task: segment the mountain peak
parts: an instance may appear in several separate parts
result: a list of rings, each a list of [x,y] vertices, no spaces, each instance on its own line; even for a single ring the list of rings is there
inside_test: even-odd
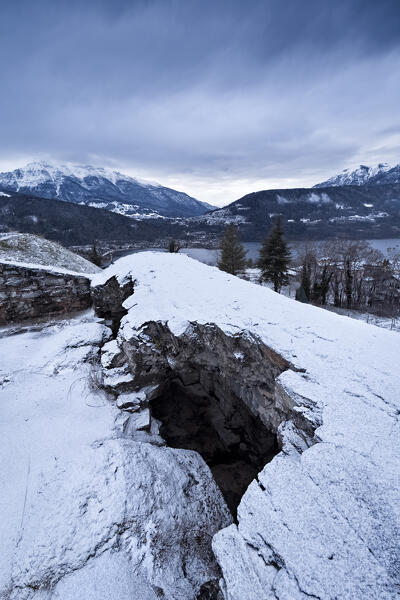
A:
[[[345,185],[358,185],[373,184],[396,183],[400,183],[400,164],[393,167],[387,163],[379,163],[378,165],[370,166],[361,164],[354,170],[347,169],[323,182],[313,186],[314,188],[323,187],[333,187]]]
[[[202,202],[182,192],[164,186],[160,184],[135,178],[109,168],[69,163],[59,164],[44,160],[27,163],[24,167],[0,174],[0,190],[31,193],[37,196],[88,205],[99,208],[104,208],[122,214],[137,218],[158,217],[188,217],[201,215],[215,207]]]

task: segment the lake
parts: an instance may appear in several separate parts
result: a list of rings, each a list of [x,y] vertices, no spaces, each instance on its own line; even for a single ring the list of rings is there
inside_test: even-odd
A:
[[[217,265],[218,257],[218,250],[214,249],[200,248],[184,248],[179,252],[204,263],[213,266]],[[373,248],[379,250],[386,256],[388,248],[396,248],[400,251],[400,239],[381,239],[379,240],[367,240]],[[258,258],[261,243],[257,242],[246,242],[242,244],[247,253],[247,258],[252,258],[255,262]],[[291,242],[289,245],[293,254],[296,254],[296,250],[305,242]],[[130,253],[141,252],[150,250],[151,251],[166,252],[162,248],[151,248],[141,249]],[[320,244],[324,242],[316,242]]]

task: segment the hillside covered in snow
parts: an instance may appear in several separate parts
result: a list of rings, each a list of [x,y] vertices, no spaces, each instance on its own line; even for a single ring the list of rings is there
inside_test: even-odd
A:
[[[400,183],[400,164],[392,166],[386,163],[379,163],[378,165],[374,166],[361,165],[357,168],[353,170],[347,169],[323,182],[315,185],[314,188],[350,185],[358,185],[375,184],[379,185],[386,184],[393,184]]]
[[[158,184],[130,177],[112,169],[100,168],[89,165],[58,165],[44,161],[29,163],[25,167],[6,172],[0,173],[0,189],[4,192],[11,191],[34,195],[45,198],[61,200],[108,210],[135,218],[180,217],[189,217],[203,214],[214,207],[197,200],[186,194]]]
[[[92,274],[100,271],[99,267],[80,256],[68,250],[57,243],[35,235],[20,233],[8,233],[4,234],[0,234],[0,262],[19,263],[59,268],[79,273]]]
[[[398,534],[400,523],[399,371],[400,335],[288,299],[180,255],[144,253],[122,259],[92,280],[94,286],[103,284],[114,275],[122,282],[130,275],[135,281],[134,294],[123,303],[127,313],[122,319],[115,345],[107,349],[106,372],[111,386],[122,377],[113,366],[113,357],[126,358],[135,388],[147,397],[151,408],[156,386],[162,387],[166,403],[165,378],[181,377],[186,390],[200,386],[223,411],[225,436],[230,427],[248,445],[248,439],[230,419],[229,405],[240,407],[242,402],[267,430],[276,433],[280,451],[250,484],[238,507],[238,523],[214,535],[213,548],[223,574],[222,589],[226,600],[258,600],[262,598],[301,600],[311,597],[329,599],[395,599],[398,588]],[[176,440],[176,431],[167,419],[160,431]],[[191,399],[195,403],[200,391],[196,389]],[[218,471],[223,486],[230,486]],[[178,411],[168,418],[179,419]]]
[[[115,600],[157,600],[273,600],[339,599],[394,600],[398,596],[400,451],[399,442],[400,335],[305,305],[181,255],[145,252],[126,257],[92,277],[92,293],[97,313],[113,325],[111,330],[90,312],[48,325],[1,328],[0,333],[0,399],[1,509],[0,598],[4,600]]]

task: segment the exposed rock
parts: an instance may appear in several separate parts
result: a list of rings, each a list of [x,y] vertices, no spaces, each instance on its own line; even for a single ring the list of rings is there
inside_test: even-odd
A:
[[[145,394],[141,392],[137,393],[135,392],[131,393],[127,392],[129,393],[124,393],[119,395],[116,402],[119,409],[127,411],[134,412],[138,411],[141,405],[145,399]]]
[[[117,406],[129,409],[130,398],[135,398],[134,411],[138,408],[136,404],[138,396],[142,406],[150,405],[152,415],[160,421],[160,431],[146,439],[150,443],[160,444],[160,436],[169,446],[197,450],[207,462],[233,514],[246,488],[261,469],[278,451],[276,432],[280,424],[288,419],[289,407],[282,392],[276,393],[275,379],[289,363],[268,348],[257,337],[239,335],[229,336],[216,326],[192,324],[182,336],[175,337],[165,324],[152,322],[147,324],[127,341],[121,335],[117,341],[106,344],[103,364],[105,384],[108,390],[118,392],[122,385],[138,388],[139,392],[130,392],[118,397]],[[147,441],[139,431],[150,428],[150,423],[143,410],[125,422],[124,429],[137,440]],[[314,422],[305,424],[303,414],[293,413],[293,427],[302,427],[303,439],[312,434]],[[123,369],[132,375],[130,381],[115,379],[115,372]],[[125,362],[125,367],[115,368],[111,355],[118,356],[118,364]],[[238,359],[241,364],[241,371],[238,377]]]
[[[117,342],[114,338],[107,343],[102,346],[101,360],[102,366],[107,369],[116,368],[124,366],[125,362],[125,358],[123,353],[120,349]]]
[[[130,276],[123,278],[119,278],[113,275],[97,285],[93,285],[91,291],[93,300],[93,304],[97,315],[102,318],[109,319],[113,322],[113,329],[118,329],[119,323],[122,317],[126,312],[122,305],[125,300],[133,293],[134,286],[134,282]]]
[[[20,264],[0,263],[0,324],[3,324],[40,317],[53,316],[85,309],[91,305],[90,280],[83,275],[62,270]]]
[[[281,450],[253,479],[238,506],[238,523],[216,533],[212,544],[223,574],[220,586],[225,600],[303,600],[307,598],[355,600],[396,599],[399,587],[399,556],[397,543],[400,525],[398,490],[400,486],[399,373],[400,338],[397,333],[388,332],[283,298],[278,295],[180,256],[145,253],[122,259],[102,278],[114,273],[129,273],[136,279],[135,294],[123,303],[126,310],[117,338],[133,377],[131,390],[157,385],[148,399],[150,409],[158,403],[155,413],[161,422],[160,434],[183,440],[182,431],[173,432],[175,412],[177,429],[186,428],[184,403],[174,399],[173,381],[194,407],[201,397],[213,402],[213,429],[231,449],[236,435],[246,444],[246,433],[239,432],[233,418],[237,410],[246,410],[274,435]],[[216,409],[224,415],[217,420]]]
[[[150,430],[150,412],[148,408],[144,408],[144,409],[130,416],[127,420],[124,427],[124,433],[130,435],[137,431],[146,430]]]
[[[104,375],[103,382],[104,387],[108,390],[116,393],[120,393],[125,392],[131,389],[134,379],[133,375],[130,373],[128,365],[122,365],[124,366],[103,370]]]
[[[157,423],[150,424],[149,408],[131,415],[140,430],[123,431],[127,414],[118,410],[102,390],[90,385],[92,364],[82,361],[109,340],[110,331],[98,323],[88,322],[81,317],[68,324],[62,322],[7,337],[0,338],[1,378],[9,381],[0,391],[2,410],[0,449],[2,468],[0,474],[2,518],[0,522],[0,599],[5,600],[74,600],[83,597],[87,600],[139,599],[194,600],[205,583],[219,578],[220,573],[211,549],[211,537],[220,529],[231,523],[231,517],[207,466],[197,453],[138,441],[131,434],[156,435]]]
[[[147,253],[132,256],[95,277],[95,286],[103,289],[109,306],[104,315],[117,325],[122,309],[126,311],[114,341],[108,328],[80,317],[67,324],[6,330],[0,336],[0,401],[2,413],[0,441],[2,502],[0,570],[0,600],[91,600],[138,597],[142,600],[223,600],[355,600],[393,600],[398,597],[399,577],[398,537],[400,526],[399,368],[400,337],[393,333],[283,298],[267,289],[240,280],[182,256]],[[135,293],[118,306],[125,294],[103,285],[114,277],[118,287],[135,278]],[[235,511],[238,500],[237,525],[233,524],[220,488]]]
[[[196,598],[196,600],[223,600],[223,597],[221,593],[218,580],[212,580],[207,582],[201,586],[199,593]]]

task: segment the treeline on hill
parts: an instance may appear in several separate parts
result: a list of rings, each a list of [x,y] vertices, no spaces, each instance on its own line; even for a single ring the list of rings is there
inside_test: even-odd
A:
[[[219,268],[231,274],[246,277],[248,268],[255,266],[259,269],[258,283],[271,282],[275,291],[279,292],[290,283],[296,286],[296,299],[302,302],[310,303],[322,306],[331,305],[335,307],[367,311],[386,316],[396,316],[400,314],[400,249],[388,249],[388,259],[379,251],[372,248],[369,243],[363,240],[329,240],[323,243],[304,242],[293,258],[283,236],[281,221],[279,217],[262,244],[257,264],[253,265],[251,260],[247,261],[244,249],[240,241],[237,228],[232,224],[227,227],[220,246]]]
[[[169,235],[179,236],[183,230],[183,226],[176,222],[163,219],[145,219],[138,221],[110,211],[52,199],[38,198],[33,196],[9,192],[10,196],[0,196],[0,232],[15,231],[38,234],[67,246],[92,244],[100,240],[105,241],[134,242],[144,240],[154,240]]]
[[[388,259],[379,251],[372,248],[368,242],[361,240],[354,241],[346,240],[330,240],[322,244],[304,243],[295,262],[294,267],[300,279],[296,298],[301,301],[322,305],[330,304],[336,307],[369,311],[387,316],[400,314],[400,251],[395,249],[388,249]]]

